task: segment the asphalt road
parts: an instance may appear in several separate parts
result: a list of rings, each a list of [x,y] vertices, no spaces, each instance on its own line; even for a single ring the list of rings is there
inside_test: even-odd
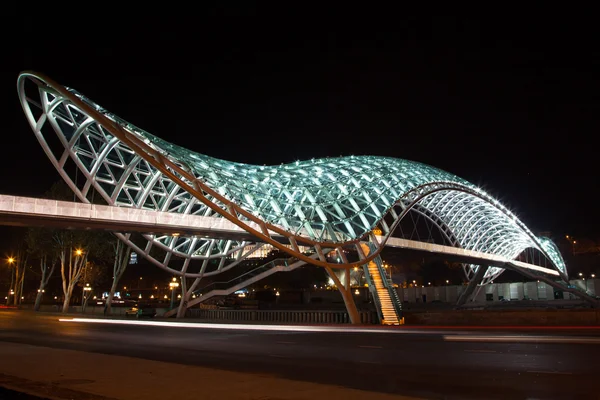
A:
[[[600,330],[546,329],[528,331],[518,330],[427,329],[403,328],[370,332],[300,332],[289,331],[205,328],[200,324],[189,327],[156,326],[74,322],[59,322],[59,316],[0,310],[0,341],[110,354],[251,373],[276,375],[284,378],[330,384],[364,390],[444,399],[600,399],[600,386],[596,381],[600,357]]]

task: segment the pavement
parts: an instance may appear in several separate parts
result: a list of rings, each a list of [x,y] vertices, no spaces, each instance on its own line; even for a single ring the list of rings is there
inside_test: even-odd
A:
[[[92,319],[40,314],[2,309],[0,318],[0,386],[20,392],[52,399],[254,399],[388,399],[600,399],[596,368],[600,354],[600,327],[528,327],[522,330],[515,327],[403,327],[299,326],[212,324],[112,319]]]

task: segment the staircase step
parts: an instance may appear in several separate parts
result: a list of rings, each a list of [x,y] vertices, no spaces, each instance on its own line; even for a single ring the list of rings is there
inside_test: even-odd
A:
[[[371,262],[368,266],[368,271],[371,276],[371,280],[377,294],[379,301],[380,309],[382,317],[382,325],[400,325],[400,321],[396,312],[394,305],[394,299],[384,284],[389,281],[380,272],[378,266]]]

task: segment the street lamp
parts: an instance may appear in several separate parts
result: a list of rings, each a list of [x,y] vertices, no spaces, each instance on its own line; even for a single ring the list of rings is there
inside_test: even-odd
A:
[[[82,312],[85,312],[85,310],[87,303],[88,298],[89,300],[89,295],[91,294],[92,288],[91,288],[89,283],[86,283],[84,287],[83,286],[82,301]]]
[[[6,300],[7,300],[6,304],[8,305],[10,304],[11,294],[13,284],[14,276],[14,270],[15,269],[11,268],[11,282],[8,295],[7,296]],[[7,260],[8,265],[9,263],[9,269],[16,261],[14,257],[9,257]]]
[[[171,290],[171,304],[170,308],[173,309],[174,307],[174,292],[177,287],[179,287],[179,283],[177,282],[175,277],[173,277],[171,283],[170,281],[169,286]]]

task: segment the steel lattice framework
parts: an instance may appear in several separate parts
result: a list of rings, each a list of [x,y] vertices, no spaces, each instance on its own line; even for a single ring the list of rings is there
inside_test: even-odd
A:
[[[160,139],[112,114],[74,90],[66,88],[38,73],[24,72],[18,78],[18,93],[28,121],[50,160],[81,201],[88,202],[88,194],[93,186],[109,205],[227,218],[257,238],[250,250],[247,242],[203,237],[145,235],[146,247],[141,248],[133,243],[128,235],[117,235],[157,265],[179,275],[196,278],[221,272],[232,267],[265,242],[305,262],[329,268],[350,268],[344,249],[353,247],[365,263],[377,257],[401,220],[411,210],[415,210],[435,223],[454,246],[499,255],[513,259],[527,249],[537,249],[564,279],[568,279],[566,268],[558,249],[548,238],[537,237],[508,209],[480,188],[454,175],[421,163],[394,158],[363,156],[317,159],[273,166],[258,166],[226,161],[193,152]],[[76,165],[80,179],[77,183],[65,170],[70,161]],[[342,261],[334,264],[327,260],[324,249],[334,249]],[[484,278],[485,284],[502,272],[501,268],[488,268]],[[371,241],[376,250],[367,255],[362,252],[360,241]],[[163,249],[164,258],[155,258],[150,251],[153,246]],[[319,257],[310,257],[300,250],[303,245],[312,248]],[[192,259],[204,260],[198,270],[188,269]],[[176,267],[169,264],[173,256],[185,260]],[[464,266],[467,276],[472,277],[476,266]],[[272,238],[274,233],[282,235],[288,245]],[[51,144],[52,140],[60,142],[60,151],[56,151]],[[383,237],[372,234],[375,227],[382,229]],[[209,266],[209,260],[217,260],[216,266]]]

